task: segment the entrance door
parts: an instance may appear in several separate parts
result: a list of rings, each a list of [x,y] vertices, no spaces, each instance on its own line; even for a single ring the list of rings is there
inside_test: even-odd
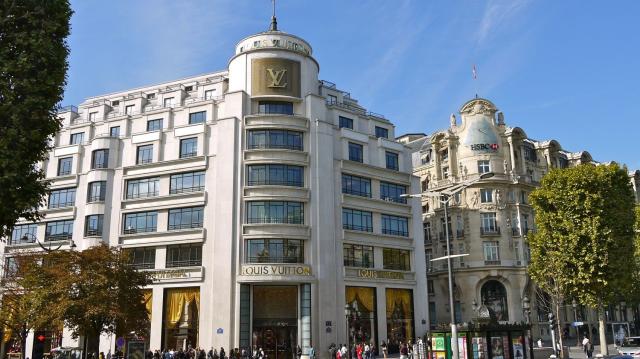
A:
[[[297,326],[269,326],[269,327],[254,328],[254,343],[258,348],[262,348],[269,359],[292,359],[294,356],[295,346],[297,342]]]
[[[269,359],[291,359],[294,357],[296,345],[298,344],[297,336],[298,304],[298,290],[297,286],[253,286],[253,314],[252,345],[263,350]]]

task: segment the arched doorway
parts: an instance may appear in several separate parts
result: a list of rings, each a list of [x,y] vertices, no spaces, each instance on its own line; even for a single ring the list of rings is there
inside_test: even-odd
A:
[[[503,284],[496,280],[489,280],[481,287],[481,296],[482,302],[489,310],[492,317],[499,321],[508,321],[509,319],[507,295],[506,289]]]

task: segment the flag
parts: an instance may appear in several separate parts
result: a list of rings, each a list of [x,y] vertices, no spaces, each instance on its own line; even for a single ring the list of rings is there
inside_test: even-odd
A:
[[[476,66],[474,63],[472,70],[472,75],[474,80],[478,79],[477,78],[477,71]]]

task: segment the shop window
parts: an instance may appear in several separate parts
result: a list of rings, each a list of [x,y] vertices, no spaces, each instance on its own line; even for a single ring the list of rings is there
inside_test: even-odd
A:
[[[413,304],[413,299],[412,290],[407,289],[385,288],[386,305],[387,337],[388,352],[391,354],[398,353],[400,342],[404,343],[415,338],[414,331]]]
[[[355,339],[356,343],[368,343],[372,342],[377,343],[376,333],[378,333],[377,326],[377,322],[376,289],[371,287],[355,287],[347,286],[345,289],[345,305],[349,312],[347,319],[347,323],[349,328],[349,348],[354,345],[353,340]]]
[[[481,289],[481,294],[482,302],[489,310],[491,315],[498,321],[508,321],[509,319],[507,296],[507,292],[503,284],[495,280],[490,280],[483,285]]]

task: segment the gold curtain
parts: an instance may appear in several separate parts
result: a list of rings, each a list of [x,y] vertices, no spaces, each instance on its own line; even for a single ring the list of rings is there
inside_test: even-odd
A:
[[[195,302],[198,312],[200,308],[200,303],[199,288],[174,288],[166,291],[166,306],[165,311],[166,323],[165,323],[168,328],[174,328],[182,317],[183,311],[186,303]]]
[[[6,303],[11,303],[11,301],[15,301],[20,299],[16,299],[16,297],[12,296],[7,296],[5,297],[5,301],[3,304],[4,309],[3,312],[4,312],[6,316],[8,311],[8,318],[7,322],[11,322],[14,315],[14,311],[12,310],[7,310],[8,304]],[[7,326],[4,326],[2,341],[3,343],[7,343],[8,342],[12,339],[13,333],[13,329]]]
[[[150,321],[152,318],[152,308],[153,298],[152,291],[150,288],[149,290],[145,290],[143,291],[143,295],[144,301],[148,315]]]
[[[404,318],[397,318],[406,324],[406,340],[412,340],[413,330],[412,290],[404,289],[386,288],[386,315],[389,327],[390,328],[394,325],[390,322],[396,303],[399,304],[404,314]]]
[[[364,310],[369,312],[373,312],[375,308],[375,288],[365,287],[351,287],[347,286],[346,289],[346,303],[351,303],[355,300],[360,304],[362,304]]]

